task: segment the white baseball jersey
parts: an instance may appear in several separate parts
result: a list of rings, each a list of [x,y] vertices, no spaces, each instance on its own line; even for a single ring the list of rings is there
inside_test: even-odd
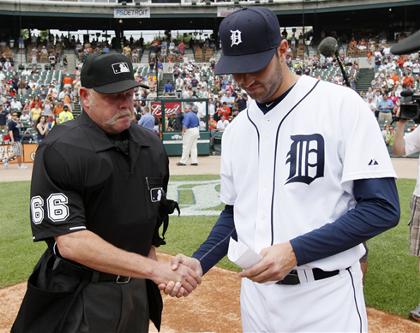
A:
[[[410,155],[416,153],[420,151],[420,127],[417,127],[414,131],[404,136],[405,145],[405,149],[406,155]],[[420,197],[420,182],[419,184],[420,178],[420,158],[419,156],[419,161],[417,174],[417,178],[415,189],[413,194],[418,197]]]
[[[377,122],[367,104],[352,90],[306,76],[301,76],[293,88],[277,106],[264,115],[254,101],[250,101],[248,109],[241,112],[225,131],[222,140],[221,181],[221,199],[225,204],[234,205],[235,226],[239,240],[258,253],[264,248],[274,244],[284,242],[334,221],[356,205],[352,191],[354,180],[373,178],[396,177],[392,164]],[[335,255],[303,265],[301,268],[320,268],[327,271],[348,268],[364,254],[364,247],[360,245]]]

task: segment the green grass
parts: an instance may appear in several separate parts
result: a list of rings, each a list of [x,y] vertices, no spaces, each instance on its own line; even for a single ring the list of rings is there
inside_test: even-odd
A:
[[[33,243],[29,222],[29,182],[13,182],[9,183],[0,183],[0,280],[0,288],[20,282],[27,278],[40,255],[45,247],[44,243]]]
[[[408,223],[410,216],[410,210],[409,205],[415,184],[414,180],[401,179],[397,183],[399,192],[401,211],[401,217],[398,226],[372,239],[368,243],[369,248],[368,269],[365,291],[366,301],[369,306],[389,312],[401,315],[406,316],[410,310],[420,303],[420,275],[418,272],[418,258],[408,255],[409,246]]]
[[[417,272],[417,258],[408,255],[408,229],[407,224],[410,214],[409,205],[411,194],[415,184],[415,180],[398,180],[398,186],[402,211],[400,224],[395,228],[369,241],[369,266],[365,288],[366,300],[369,306],[392,313],[404,316],[420,302],[420,278]],[[22,282],[27,278],[40,255],[45,247],[44,243],[33,243],[30,229],[28,204],[29,192],[29,182],[14,182],[12,183],[0,183],[0,288]],[[161,247],[161,251],[171,254],[182,253],[191,255],[201,243],[205,240],[217,217],[182,217],[173,216],[166,237],[167,245]],[[171,177],[171,181],[198,180],[217,180],[219,176],[177,176]],[[220,267],[237,270],[226,258],[219,263]],[[181,197],[181,203],[185,203]]]

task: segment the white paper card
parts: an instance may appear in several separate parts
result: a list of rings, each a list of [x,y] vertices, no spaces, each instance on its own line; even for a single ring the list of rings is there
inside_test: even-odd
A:
[[[230,239],[228,253],[229,260],[244,269],[246,269],[252,266],[257,263],[262,259],[261,255],[260,255],[243,243],[239,241],[238,242],[231,238]]]

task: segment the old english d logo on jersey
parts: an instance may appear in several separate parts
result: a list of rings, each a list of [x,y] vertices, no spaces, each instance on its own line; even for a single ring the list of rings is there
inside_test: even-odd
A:
[[[292,142],[290,149],[287,155],[286,163],[290,163],[290,172],[286,183],[299,182],[309,184],[317,178],[324,176],[325,151],[324,138],[319,134],[313,134],[311,135],[295,135],[291,136]]]

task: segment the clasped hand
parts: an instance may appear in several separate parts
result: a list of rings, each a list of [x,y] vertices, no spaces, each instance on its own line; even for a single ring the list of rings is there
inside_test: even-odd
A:
[[[282,280],[297,264],[296,257],[290,242],[276,244],[261,250],[260,254],[262,258],[258,263],[247,269],[239,273],[240,277],[245,277],[255,282],[262,283]]]
[[[191,275],[185,279],[185,283],[181,281],[177,280],[172,280],[164,282],[158,284],[159,289],[163,291],[164,293],[173,297],[177,297],[188,296],[201,282],[201,278],[203,274],[200,262],[196,258],[191,258],[181,254],[179,254],[171,259],[171,268],[175,274],[176,273],[189,272],[187,273]]]

